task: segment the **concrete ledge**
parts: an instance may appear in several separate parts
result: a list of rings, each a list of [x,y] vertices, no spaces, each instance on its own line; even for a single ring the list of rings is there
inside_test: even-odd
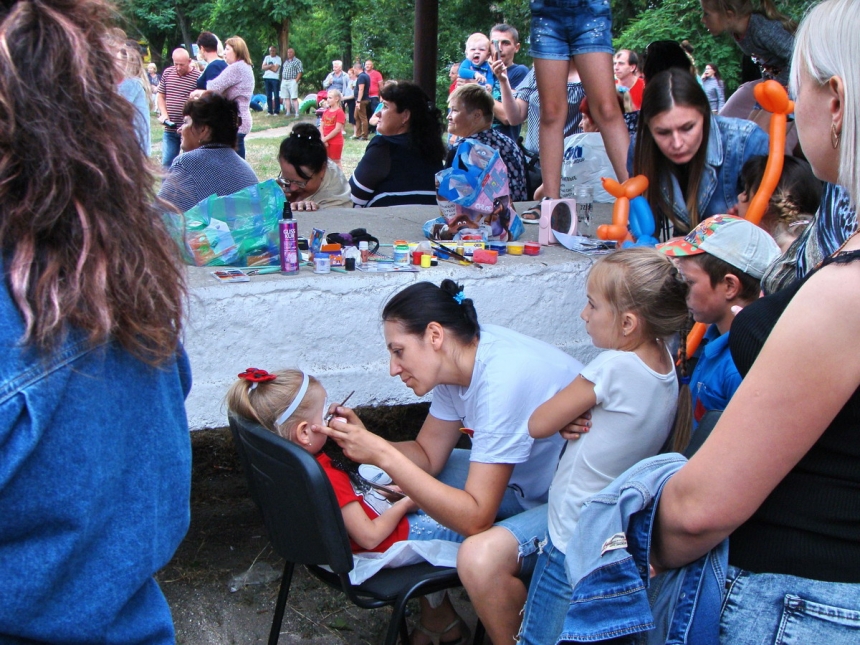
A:
[[[419,400],[399,380],[388,375],[388,354],[384,346],[380,316],[384,303],[399,290],[415,281],[428,280],[438,284],[446,277],[459,281],[476,304],[480,322],[502,325],[554,344],[586,363],[597,354],[578,316],[585,303],[585,282],[592,260],[559,247],[543,247],[540,257],[502,256],[497,264],[479,269],[444,263],[417,273],[377,274],[360,273],[316,275],[307,267],[295,276],[270,275],[253,277],[249,283],[219,284],[210,275],[211,268],[188,268],[190,302],[184,342],[191,360],[194,384],[186,405],[191,430],[226,425],[225,392],[240,371],[249,366],[271,370],[288,367],[299,367],[320,378],[334,399],[356,390],[350,405],[387,405],[409,403]],[[334,209],[298,215],[300,235],[308,235],[313,227],[341,233],[362,226],[385,243],[397,239],[421,240],[421,224],[439,213],[435,207],[356,209]],[[602,220],[607,220],[610,206],[595,204]],[[536,239],[538,226],[527,226],[525,240]]]

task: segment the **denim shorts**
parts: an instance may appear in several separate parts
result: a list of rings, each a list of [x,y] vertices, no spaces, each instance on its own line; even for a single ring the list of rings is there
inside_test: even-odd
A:
[[[559,551],[549,539],[537,561],[529,587],[528,594],[521,630],[519,645],[542,645],[546,643],[556,643],[564,628],[564,621],[570,606],[572,591],[565,567],[565,554]]]
[[[613,54],[611,27],[612,21],[610,4],[609,0],[531,0],[530,5],[532,16],[530,57],[551,60],[568,60],[575,55],[599,52]]]
[[[779,574],[754,574],[730,565],[726,582],[727,591],[720,622],[720,643],[736,645],[758,645],[763,642],[777,645],[806,645],[816,643],[831,645],[846,645],[860,643],[860,584],[826,582]]]
[[[518,542],[518,555],[520,562],[520,576],[526,578],[530,577],[545,542],[548,531],[547,524],[547,505],[545,504],[525,511],[520,503],[521,496],[515,489],[508,487],[502,499],[497,515],[497,523],[493,526],[500,526],[508,530]],[[441,482],[456,488],[463,489],[468,475],[470,454],[468,450],[454,449],[438,478]]]

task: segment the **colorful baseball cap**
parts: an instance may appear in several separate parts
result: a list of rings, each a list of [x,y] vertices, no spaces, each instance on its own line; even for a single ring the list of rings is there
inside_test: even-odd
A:
[[[729,215],[715,215],[703,221],[683,238],[678,238],[656,246],[661,252],[673,257],[685,257],[705,253],[709,253],[754,278],[760,279],[769,265],[781,254],[780,248],[769,234],[758,226],[745,219]]]

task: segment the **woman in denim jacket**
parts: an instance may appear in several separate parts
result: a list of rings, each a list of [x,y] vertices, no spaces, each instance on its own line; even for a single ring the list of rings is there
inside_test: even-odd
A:
[[[742,166],[752,156],[767,155],[769,138],[759,127],[749,121],[712,115],[707,97],[694,76],[685,70],[673,68],[656,75],[649,80],[644,91],[637,136],[630,148],[633,175],[645,175],[650,183],[645,195],[654,211],[658,229],[662,231],[664,239],[670,236],[669,225],[673,228],[672,235],[684,235],[701,221],[713,215],[724,213],[737,203],[738,180]]]
[[[860,373],[860,239],[855,235],[802,280],[745,308],[732,323],[731,354],[745,378],[712,433],[692,459],[666,484],[660,501],[652,561],[656,569],[681,566],[696,559],[728,535],[730,544],[727,592],[720,623],[721,642],[742,645],[754,643],[821,643],[841,645],[860,641]],[[860,23],[860,4],[855,0],[829,0],[813,7],[796,33],[791,83],[796,100],[796,124],[804,153],[818,178],[845,187],[855,204],[860,198],[860,58],[855,54]]]
[[[14,0],[0,4],[0,63],[3,105],[0,118],[0,433],[0,643],[174,643],[170,610],[152,575],[170,560],[189,523],[190,447],[183,399],[190,386],[189,365],[180,344],[185,274],[176,261],[176,250],[153,203],[155,177],[130,125],[135,109],[115,91],[114,57],[107,47],[107,26],[115,11],[102,0]]]

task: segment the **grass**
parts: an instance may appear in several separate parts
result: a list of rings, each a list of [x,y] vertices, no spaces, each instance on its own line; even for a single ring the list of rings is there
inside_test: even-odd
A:
[[[279,171],[277,160],[278,148],[285,135],[277,134],[270,137],[263,136],[245,141],[246,159],[261,181],[276,177]],[[342,163],[345,176],[349,178],[363,155],[368,142],[350,140],[354,131],[353,126],[347,123],[345,133],[346,138],[343,152]],[[286,127],[295,123],[296,119],[283,116],[266,117],[264,113],[253,113],[252,133],[263,133],[268,130]],[[153,149],[152,159],[160,163],[161,153],[161,138],[162,126],[154,115],[151,118]],[[303,116],[300,121],[314,123],[315,117]]]

